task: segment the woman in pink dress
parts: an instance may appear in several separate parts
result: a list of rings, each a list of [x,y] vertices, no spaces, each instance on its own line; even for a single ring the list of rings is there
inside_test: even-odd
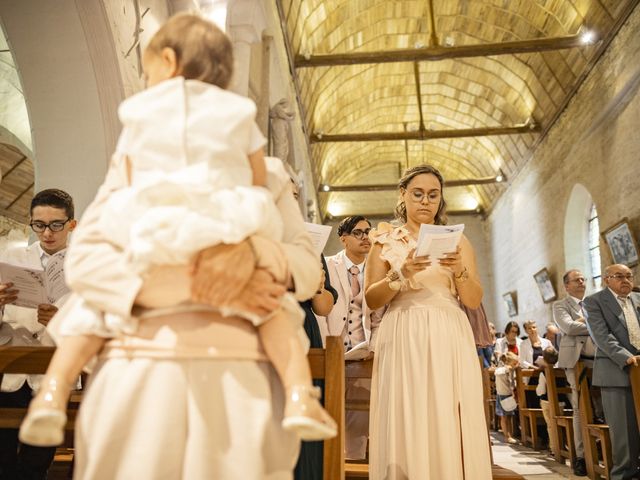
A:
[[[462,237],[456,252],[449,253],[443,258],[413,257],[420,224],[446,224],[442,177],[436,169],[426,164],[407,170],[399,185],[400,201],[395,211],[403,226],[395,228],[383,223],[370,235],[373,245],[367,261],[366,282],[366,302],[372,308],[390,305],[381,322],[376,341],[371,395],[370,446],[370,479],[375,480],[421,480],[462,479],[491,480],[489,443],[483,408],[481,374],[470,324],[458,301],[471,308],[478,308],[482,298],[482,288],[479,281],[473,247],[466,237]]]

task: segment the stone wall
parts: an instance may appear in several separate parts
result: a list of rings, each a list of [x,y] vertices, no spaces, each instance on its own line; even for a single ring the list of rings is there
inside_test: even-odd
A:
[[[581,184],[588,190],[598,210],[601,232],[625,218],[629,219],[632,231],[637,238],[640,233],[640,182],[638,178],[640,137],[636,134],[640,117],[640,9],[636,9],[603,55],[558,121],[539,145],[531,160],[516,178],[512,179],[508,190],[499,200],[490,214],[486,225],[491,251],[495,302],[499,324],[504,325],[509,319],[501,295],[509,291],[517,292],[519,314],[514,319],[521,323],[528,319],[536,320],[540,328],[551,319],[551,303],[544,304],[532,275],[544,267],[548,268],[559,297],[564,295],[561,277],[565,270],[574,267],[571,252],[565,252],[564,239],[576,233],[564,231],[565,215],[570,194],[576,184]],[[607,245],[601,240],[602,267],[612,263]]]

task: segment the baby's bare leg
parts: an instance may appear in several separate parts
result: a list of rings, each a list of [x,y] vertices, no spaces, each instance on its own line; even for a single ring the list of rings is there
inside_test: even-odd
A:
[[[284,310],[280,308],[274,312],[273,316],[258,327],[260,337],[267,355],[277,372],[285,388],[288,389],[295,385],[306,385],[311,386],[312,382],[310,370],[306,354],[301,343],[296,329]]]
[[[75,336],[64,336],[53,356],[46,373],[46,377],[56,377],[70,385],[75,383],[83,368],[101,349],[105,342],[104,338],[93,335],[79,335]]]
[[[20,441],[27,444],[44,447],[60,445],[64,438],[64,429],[66,422],[66,409],[71,391],[83,368],[93,356],[97,354],[105,343],[103,338],[92,335],[65,336],[55,352],[40,386],[39,391],[30,404],[28,413],[21,426],[19,434]]]
[[[274,366],[285,388],[286,404],[282,424],[285,429],[296,433],[302,440],[321,440],[333,437],[337,432],[337,426],[335,422],[319,403],[320,391],[312,385],[311,373],[305,351],[298,335],[298,330],[283,308],[279,308],[274,315],[258,327],[260,337],[267,355]]]

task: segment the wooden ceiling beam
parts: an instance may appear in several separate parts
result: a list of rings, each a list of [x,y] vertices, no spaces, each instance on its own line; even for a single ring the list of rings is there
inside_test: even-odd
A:
[[[394,191],[398,189],[397,183],[392,184],[375,184],[353,185],[331,185],[321,184],[318,191],[324,193],[339,192]],[[496,176],[453,180],[445,181],[445,187],[455,187],[486,184],[503,183],[507,180],[501,170]]]
[[[511,126],[486,127],[463,129],[439,130],[432,130],[422,129],[415,131],[385,132],[369,133],[337,134],[329,134],[315,133],[310,136],[311,143],[365,142],[376,141],[428,140],[437,139],[492,136],[501,135],[512,135],[528,133],[536,133],[540,131],[540,127],[535,123],[526,123],[521,125]]]
[[[493,43],[453,46],[449,47],[436,45],[422,48],[405,49],[369,52],[359,52],[340,54],[306,55],[296,54],[294,63],[296,68],[341,66],[348,65],[432,61],[437,61],[455,58],[467,58],[542,52],[585,47],[592,44],[585,43],[580,33],[573,35]]]
[[[476,209],[472,210],[447,210],[447,215],[449,216],[478,215],[482,216],[485,212],[480,206]],[[353,213],[352,215],[362,215],[370,220],[382,220],[387,219],[394,218],[394,213],[392,212],[373,213],[367,214],[368,213],[358,213]],[[323,217],[323,224],[327,221],[340,221],[346,218],[351,215],[343,215],[335,216],[328,214]]]

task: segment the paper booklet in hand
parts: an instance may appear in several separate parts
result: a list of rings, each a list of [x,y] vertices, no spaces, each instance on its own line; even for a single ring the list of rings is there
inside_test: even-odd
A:
[[[422,224],[420,228],[415,253],[415,257],[428,255],[431,259],[439,259],[444,257],[446,253],[455,253],[464,229],[464,224],[452,225],[440,225]]]
[[[30,308],[37,308],[39,304],[52,304],[70,291],[65,281],[63,267],[66,250],[51,256],[45,270],[8,263],[0,262],[0,281],[4,283],[13,282],[13,289],[18,290],[18,298],[13,304],[18,306]]]
[[[331,225],[329,226],[305,222],[305,225],[307,232],[310,236],[314,247],[319,256],[322,253],[327,243],[327,242],[332,229]]]
[[[369,357],[370,353],[369,346],[369,342],[366,340],[356,345],[347,352],[345,353],[344,358],[346,360],[362,360]]]

